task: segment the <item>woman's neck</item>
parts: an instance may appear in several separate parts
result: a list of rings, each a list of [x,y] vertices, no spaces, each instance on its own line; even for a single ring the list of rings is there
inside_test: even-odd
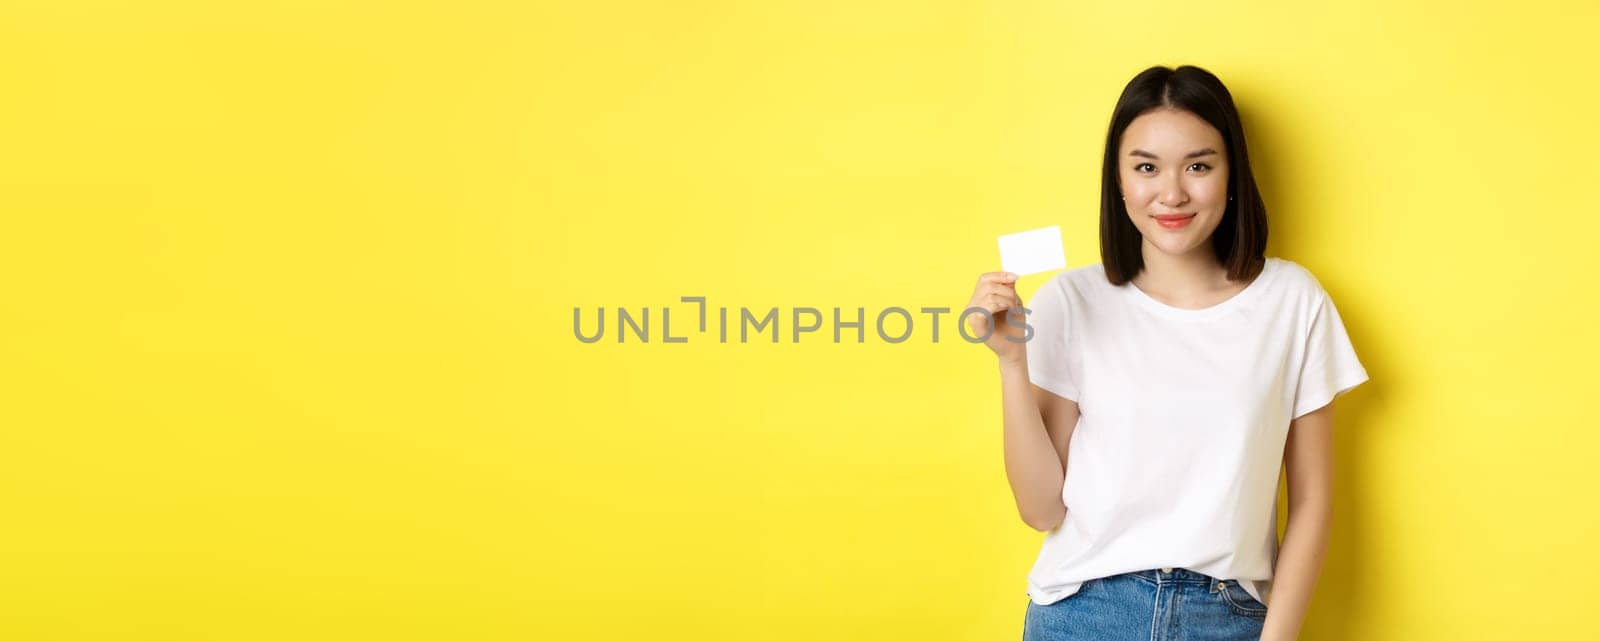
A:
[[[1143,270],[1133,277],[1134,285],[1147,294],[1167,304],[1182,308],[1203,308],[1214,304],[1220,298],[1225,299],[1246,284],[1227,281],[1227,272],[1217,259],[1208,242],[1185,254],[1176,256],[1161,251],[1147,243],[1142,243]]]

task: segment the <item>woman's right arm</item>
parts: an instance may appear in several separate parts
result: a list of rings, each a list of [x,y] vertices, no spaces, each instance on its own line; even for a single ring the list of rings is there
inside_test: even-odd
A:
[[[1038,531],[1049,531],[1061,524],[1066,512],[1062,494],[1068,455],[1067,446],[1078,419],[1078,407],[1076,403],[1040,388],[1029,381],[1026,361],[1019,363],[1002,361],[1000,365],[1003,403],[1004,454],[1006,473],[1022,520]]]
[[[1026,349],[1021,340],[1024,334],[1019,319],[1004,320],[1007,310],[1015,309],[1019,315],[1022,305],[1014,290],[1015,275],[991,272],[982,276],[969,306],[985,307],[999,321],[994,332],[988,332],[989,318],[977,313],[968,317],[975,335],[990,334],[986,344],[997,354],[1002,386],[1003,443],[1006,474],[1022,520],[1038,531],[1050,531],[1061,523],[1067,513],[1062,497],[1070,438],[1079,418],[1078,404],[1032,384],[1029,378]]]

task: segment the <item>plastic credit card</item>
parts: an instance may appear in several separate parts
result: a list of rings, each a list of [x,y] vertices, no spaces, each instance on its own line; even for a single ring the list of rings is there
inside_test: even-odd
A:
[[[1066,268],[1066,263],[1059,225],[1003,235],[998,238],[1002,269],[1020,276]]]

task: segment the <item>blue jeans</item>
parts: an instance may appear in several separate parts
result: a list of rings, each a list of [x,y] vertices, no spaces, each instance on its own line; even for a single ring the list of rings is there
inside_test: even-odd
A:
[[[1222,580],[1181,568],[1131,572],[1085,581],[1078,591],[1050,605],[1038,605],[1029,600],[1024,623],[1023,641],[1093,640],[1098,641],[1235,641],[1259,639],[1267,609],[1233,580]]]

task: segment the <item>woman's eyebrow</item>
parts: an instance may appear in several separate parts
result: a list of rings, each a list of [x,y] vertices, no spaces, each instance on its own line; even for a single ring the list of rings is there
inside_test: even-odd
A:
[[[1213,155],[1218,152],[1210,148],[1204,148],[1184,155],[1185,160],[1209,155]],[[1129,156],[1135,156],[1159,160],[1159,157],[1152,153],[1139,149],[1135,149],[1130,152]]]

